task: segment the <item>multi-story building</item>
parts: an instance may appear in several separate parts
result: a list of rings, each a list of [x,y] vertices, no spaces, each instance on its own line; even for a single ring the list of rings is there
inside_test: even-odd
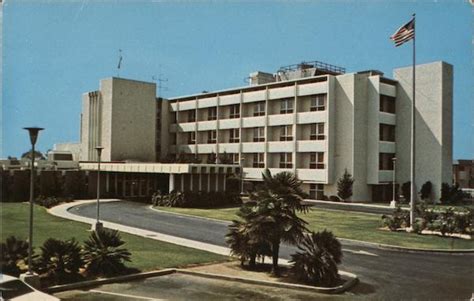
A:
[[[169,175],[169,189],[207,190],[223,179],[202,176],[203,172],[211,175],[210,169],[225,176],[229,171],[221,171],[233,165],[231,170],[242,174],[248,188],[252,182],[260,181],[263,169],[267,168],[273,173],[284,171],[294,172],[303,183],[304,189],[314,200],[337,194],[337,181],[347,169],[354,177],[353,201],[390,200],[394,173],[398,184],[410,180],[410,161],[411,67],[394,70],[394,79],[387,78],[380,71],[372,70],[345,74],[345,69],[318,62],[311,62],[282,68],[275,74],[259,72],[251,73],[249,86],[166,99],[155,98],[155,84],[113,78],[102,81],[100,91],[85,94],[82,121],[82,140],[83,160],[95,160],[93,147],[99,144],[104,145],[105,161],[139,160],[143,162],[168,162],[172,157],[191,162],[188,166],[189,174],[180,176]],[[416,108],[417,112],[416,185],[419,189],[425,181],[432,181],[437,196],[442,182],[452,182],[452,66],[443,61],[417,66]],[[163,173],[169,164],[154,163],[155,171]],[[119,172],[119,168],[110,167],[110,171]],[[394,169],[394,157],[396,157],[396,175]],[[90,163],[86,168],[94,169]],[[225,185],[215,185],[223,189]]]
[[[455,160],[453,164],[453,182],[458,184],[462,188],[467,188],[474,189],[474,160]]]

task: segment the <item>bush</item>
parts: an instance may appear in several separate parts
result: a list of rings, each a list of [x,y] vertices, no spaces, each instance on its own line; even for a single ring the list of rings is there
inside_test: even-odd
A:
[[[342,201],[338,196],[332,195],[329,197],[329,201],[334,202],[340,202]]]
[[[43,274],[46,274],[46,278],[54,283],[60,284],[76,280],[79,278],[79,270],[84,264],[81,253],[81,249],[77,242],[73,239],[67,241],[63,241],[52,238],[48,238],[40,248],[41,252],[38,262],[37,271]]]
[[[88,240],[84,242],[84,258],[86,265],[85,265],[87,273],[93,275],[98,275],[111,276],[123,273],[126,269],[124,262],[126,261],[130,261],[131,254],[126,248],[119,248],[126,243],[121,238],[119,233],[117,230],[103,229],[91,233]]]
[[[401,207],[397,207],[393,212],[392,216],[388,215],[382,215],[382,220],[383,226],[384,226],[388,227],[391,231],[395,231],[400,228],[405,227],[409,224],[409,212],[401,209]]]
[[[461,203],[464,199],[469,197],[469,194],[466,193],[462,191],[457,183],[454,185],[450,186],[450,185],[446,183],[442,183],[441,190],[441,195],[440,200],[442,204],[457,204]]]
[[[420,196],[422,200],[430,200],[432,196],[432,184],[429,180],[422,185],[420,192]]]
[[[401,189],[403,197],[406,203],[409,203],[411,199],[411,181],[410,181],[403,183]]]
[[[172,207],[195,208],[215,208],[230,205],[236,205],[242,203],[238,193],[226,192],[188,192],[172,191],[167,195],[163,195],[159,192],[156,192],[152,197],[152,203],[156,206]]]
[[[0,272],[14,276],[18,276],[21,272],[19,265],[26,263],[28,256],[28,249],[29,245],[27,241],[20,240],[14,236],[10,236],[6,238],[6,241],[0,244]]]
[[[41,206],[48,208],[54,207],[54,206],[58,205],[63,202],[63,200],[59,198],[55,197],[47,197],[40,195],[35,199],[35,203]]]
[[[342,256],[343,256],[340,243],[331,232],[325,230],[321,232],[306,234],[302,241],[297,246],[299,251],[295,254],[292,254],[290,263],[292,263],[291,271],[295,278],[307,284],[323,286],[335,286],[340,279],[337,265],[341,263]]]

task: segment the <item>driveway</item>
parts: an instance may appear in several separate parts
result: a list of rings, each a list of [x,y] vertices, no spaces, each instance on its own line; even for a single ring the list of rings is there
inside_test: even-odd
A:
[[[410,253],[379,249],[375,247],[350,243],[343,241],[344,256],[343,263],[340,268],[358,275],[360,282],[352,291],[345,294],[353,298],[395,300],[415,299],[420,300],[435,300],[469,299],[473,291],[474,267],[474,254],[465,255]],[[129,226],[226,247],[225,238],[228,223],[185,216],[151,210],[147,204],[122,201],[101,204],[101,219]],[[86,204],[70,208],[70,213],[91,218],[95,218],[95,204]],[[294,251],[294,247],[282,246],[280,257],[288,259]]]

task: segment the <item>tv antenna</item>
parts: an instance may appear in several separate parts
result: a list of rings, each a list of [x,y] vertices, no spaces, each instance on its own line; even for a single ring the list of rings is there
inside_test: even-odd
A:
[[[120,77],[120,71],[122,63],[123,58],[122,55],[122,51],[123,50],[119,49],[119,59],[117,67],[117,77]]]
[[[164,82],[168,82],[168,80],[167,78],[163,78],[161,71],[160,72],[158,78],[154,75],[152,77],[152,81],[156,83],[157,85],[157,91],[158,97],[162,97],[161,92],[163,91],[167,91],[168,89],[169,88],[163,85]],[[161,70],[161,66],[160,64],[160,68]]]

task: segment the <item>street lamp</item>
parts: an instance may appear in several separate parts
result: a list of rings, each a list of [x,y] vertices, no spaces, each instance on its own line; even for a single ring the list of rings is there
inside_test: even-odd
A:
[[[32,258],[33,232],[33,214],[34,192],[34,180],[35,168],[34,164],[35,158],[35,145],[40,131],[45,129],[44,128],[34,127],[26,127],[22,129],[28,130],[31,144],[31,157],[30,186],[30,197],[29,201],[30,205],[29,220],[29,227],[28,250],[28,270],[27,274],[21,277],[26,281],[34,286],[39,284],[39,278],[33,276],[32,265],[33,267]]]
[[[244,188],[243,171],[243,165],[245,158],[242,154],[240,161],[240,187],[241,185],[240,189],[240,193],[242,196],[244,192]]]
[[[95,148],[97,152],[98,162],[97,183],[97,193],[96,214],[96,223],[92,225],[92,231],[96,231],[96,232],[102,229],[103,228],[103,224],[99,221],[100,211],[100,173],[101,155],[103,148],[104,147],[99,146],[95,147]]]
[[[393,198],[390,204],[390,207],[395,208],[396,206],[396,162],[397,158],[395,157],[392,158],[393,166]]]

